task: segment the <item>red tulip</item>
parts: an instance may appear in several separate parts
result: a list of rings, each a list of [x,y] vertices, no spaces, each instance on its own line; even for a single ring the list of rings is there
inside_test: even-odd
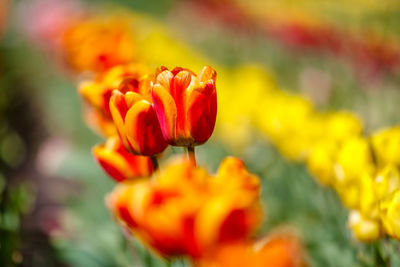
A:
[[[109,138],[105,144],[95,146],[93,150],[94,157],[108,175],[118,182],[134,179],[142,177],[147,177],[151,175],[153,171],[153,167],[151,159],[149,157],[134,155],[128,152],[123,146],[120,140],[117,136]]]
[[[135,154],[149,156],[161,153],[168,146],[162,135],[160,127],[155,110],[151,101],[150,86],[151,80],[145,77],[140,79],[132,78],[126,78],[121,84],[118,90],[114,90],[110,102],[110,109],[112,117],[122,142],[126,149]]]
[[[188,69],[176,68],[171,71],[164,67],[160,68],[156,76],[155,82],[152,87],[152,94],[154,105],[164,138],[169,144],[177,146],[193,146],[201,144],[207,141],[210,137],[214,129],[216,118],[217,109],[216,86],[215,87],[216,74],[215,70],[210,67],[206,66],[200,72],[198,76]]]

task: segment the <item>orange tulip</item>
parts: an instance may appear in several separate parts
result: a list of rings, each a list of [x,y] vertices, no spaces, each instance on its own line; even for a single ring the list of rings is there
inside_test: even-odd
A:
[[[102,72],[114,66],[131,62],[134,58],[135,42],[130,20],[128,18],[114,17],[105,18],[92,18],[79,22],[68,30],[65,34],[64,39],[65,55],[67,60],[73,68],[79,71],[87,71]]]
[[[206,66],[200,72],[198,76],[188,69],[176,68],[171,71],[164,67],[160,68],[156,76],[155,83],[152,87],[152,93],[154,104],[164,137],[169,144],[177,146],[193,146],[201,144],[207,141],[210,137],[214,129],[216,117],[217,109],[216,87],[215,86],[216,74],[215,70],[210,67]]]
[[[147,77],[137,78],[129,77],[122,82],[118,90],[114,90],[109,105],[111,114],[118,133],[126,149],[135,154],[148,156],[152,156],[163,152],[168,145],[162,135],[157,116],[151,100],[151,96],[150,89],[151,79]]]
[[[153,167],[151,159],[149,157],[141,156],[134,155],[125,150],[118,136],[114,136],[109,138],[105,144],[95,146],[93,150],[94,157],[106,173],[116,181],[119,182],[127,180],[136,179],[142,177],[149,177],[153,171]]]
[[[274,267],[301,267],[306,266],[303,255],[301,246],[299,240],[294,236],[287,234],[273,234],[257,242],[237,242],[224,245],[220,247],[209,255],[195,262],[195,267],[242,267],[244,266],[259,267],[269,266]]]
[[[129,77],[139,78],[145,75],[147,71],[143,65],[137,64],[130,64],[128,65],[120,65],[112,68],[101,74],[94,80],[87,80],[82,82],[79,86],[79,91],[85,102],[85,118],[88,124],[97,132],[105,136],[111,136],[117,133],[111,116],[109,104],[112,93],[113,90],[117,89],[124,78]]]
[[[260,193],[260,184],[257,177],[248,173],[242,164],[238,164],[240,160],[231,158],[222,163],[220,169],[225,170],[214,177],[210,176],[204,169],[194,166],[192,162],[182,158],[171,163],[156,174],[153,179],[127,184],[119,184],[107,199],[108,205],[121,224],[129,229],[145,242],[149,246],[165,257],[188,255],[195,258],[201,257],[221,244],[246,239],[253,230],[258,226],[260,215],[259,197]],[[237,165],[237,169],[228,167],[233,163]]]

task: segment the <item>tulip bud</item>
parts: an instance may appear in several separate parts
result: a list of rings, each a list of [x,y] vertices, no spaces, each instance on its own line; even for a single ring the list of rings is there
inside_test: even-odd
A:
[[[118,90],[114,90],[110,102],[110,108],[111,114],[123,144],[127,150],[135,154],[149,156],[161,153],[168,146],[163,137],[155,110],[151,102],[150,85],[151,80],[145,77],[140,79],[134,78],[126,78],[121,84]]]
[[[151,159],[149,157],[134,155],[128,152],[123,146],[121,142],[117,136],[109,138],[105,144],[95,146],[93,150],[94,157],[106,173],[116,181],[119,182],[126,180],[129,180],[141,177],[147,177],[151,175],[153,171],[153,167]]]
[[[210,67],[206,66],[200,72],[198,76],[189,70],[181,68],[176,68],[170,71],[164,67],[160,68],[156,76],[154,85],[152,87],[152,95],[156,112],[160,123],[162,132],[165,139],[169,144],[177,146],[192,146],[199,145],[207,141],[210,137],[214,129],[216,119],[217,107],[216,88],[215,86],[216,74],[215,70]]]

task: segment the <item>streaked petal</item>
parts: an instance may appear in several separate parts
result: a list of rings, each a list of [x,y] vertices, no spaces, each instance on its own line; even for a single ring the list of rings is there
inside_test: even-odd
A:
[[[125,131],[126,131],[128,140],[134,152],[138,154],[149,156],[160,153],[168,146],[164,139],[158,121],[156,113],[153,107],[149,102],[143,100],[136,103],[131,107],[126,116],[125,125]]]
[[[200,87],[193,90],[190,96],[188,103],[188,123],[191,135],[193,137],[197,144],[201,144],[207,141],[210,137],[213,131],[214,130],[217,112],[217,99],[215,87],[213,83],[208,83],[204,86]]]
[[[153,101],[154,105],[160,125],[164,138],[169,142],[173,142],[176,135],[175,128],[176,130],[177,110],[176,105],[174,100],[168,91],[162,85],[157,84],[153,86],[152,91]]]

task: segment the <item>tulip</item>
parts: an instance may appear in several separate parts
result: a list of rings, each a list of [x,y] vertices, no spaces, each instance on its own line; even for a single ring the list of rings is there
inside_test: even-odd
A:
[[[148,77],[141,78],[126,78],[121,84],[118,90],[114,90],[110,102],[110,111],[118,133],[126,149],[135,154],[147,156],[153,156],[164,151],[168,144],[164,140],[155,110],[151,101],[150,85],[151,81]]]
[[[112,16],[107,18],[94,17],[84,20],[69,28],[64,35],[64,53],[67,61],[76,71],[91,71],[100,73],[114,66],[131,62],[135,56],[135,41],[130,22],[128,18]]]
[[[162,132],[165,139],[170,145],[191,147],[202,144],[209,139],[214,129],[216,118],[217,109],[216,88],[215,86],[216,74],[215,70],[207,66],[200,71],[198,77],[190,70],[177,67],[171,71],[164,67],[159,69],[152,87],[152,95],[155,108],[161,127]]]
[[[118,136],[114,136],[109,138],[105,144],[94,146],[93,153],[96,160],[107,174],[116,181],[118,182],[135,179],[142,177],[149,177],[153,171],[153,167],[151,159],[149,157],[134,155],[128,152],[123,146]]]
[[[373,134],[370,138],[377,162],[380,165],[384,165],[388,163],[391,163],[396,165],[400,165],[400,126],[396,126],[391,128],[383,129]]]
[[[220,169],[215,177],[211,176],[206,170],[195,166],[190,160],[180,159],[173,161],[154,175],[152,180],[144,180],[128,184],[119,184],[107,199],[108,206],[119,222],[156,251],[165,257],[188,255],[194,258],[198,258],[213,250],[221,244],[247,239],[250,234],[258,226],[261,212],[259,203],[260,191],[260,183],[257,177],[247,172],[247,171],[239,159],[229,158],[222,163]]]

